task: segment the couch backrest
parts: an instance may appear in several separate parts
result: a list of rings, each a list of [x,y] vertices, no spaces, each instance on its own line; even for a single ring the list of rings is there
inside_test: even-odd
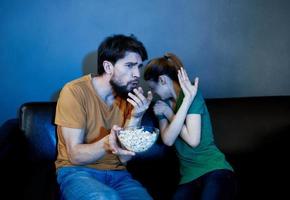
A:
[[[207,102],[208,108],[211,116],[216,142],[220,149],[227,154],[242,154],[260,151],[265,151],[265,149],[272,149],[281,148],[289,138],[290,128],[290,96],[274,96],[270,97],[254,97],[234,98],[212,99],[208,99]]]
[[[30,102],[22,105],[20,109],[20,127],[24,134],[27,142],[28,150],[28,155],[32,161],[49,162],[53,162],[56,157],[56,127],[54,123],[55,110],[56,104],[55,102]]]
[[[220,149],[227,154],[244,153],[248,153],[254,151],[262,146],[267,145],[279,138],[283,141],[285,138],[289,138],[290,126],[290,96],[282,97],[259,97],[237,98],[207,99],[206,102],[211,116],[216,142]],[[56,127],[54,123],[55,110],[56,102],[30,102],[22,105],[20,111],[20,124],[28,143],[31,158],[41,161],[54,161],[56,156]],[[146,117],[145,124],[153,125],[149,121],[154,118],[151,111]]]

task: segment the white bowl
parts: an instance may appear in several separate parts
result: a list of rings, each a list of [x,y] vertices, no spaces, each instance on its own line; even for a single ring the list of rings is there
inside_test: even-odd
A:
[[[120,130],[117,134],[118,139],[122,146],[128,150],[135,152],[143,152],[149,149],[156,141],[158,137],[159,133],[159,129],[154,127],[148,126],[140,126],[136,127],[127,127]]]

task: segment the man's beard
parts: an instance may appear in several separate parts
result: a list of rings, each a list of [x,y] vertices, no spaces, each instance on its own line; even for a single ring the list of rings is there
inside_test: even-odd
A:
[[[128,93],[133,91],[134,88],[133,88],[130,90],[127,89],[128,85],[129,84],[122,86],[121,86],[116,82],[112,79],[111,78],[110,83],[113,89],[117,96],[119,96],[124,99],[127,99],[128,97]]]

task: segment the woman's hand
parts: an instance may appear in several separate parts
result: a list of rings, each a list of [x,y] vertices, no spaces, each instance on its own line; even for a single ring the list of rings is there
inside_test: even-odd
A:
[[[198,86],[199,80],[198,78],[195,78],[194,85],[191,83],[186,72],[182,67],[179,71],[178,69],[178,77],[181,88],[184,94],[184,98],[183,101],[185,101],[190,104],[191,104],[194,99],[196,95],[198,90]]]
[[[155,104],[153,108],[153,110],[156,116],[157,115],[163,115],[169,120],[174,114],[170,106],[163,101],[159,100],[155,103]]]

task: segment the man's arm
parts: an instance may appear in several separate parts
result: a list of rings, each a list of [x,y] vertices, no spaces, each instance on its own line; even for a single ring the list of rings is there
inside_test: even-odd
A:
[[[144,93],[142,88],[140,87],[137,89],[133,89],[134,94],[130,92],[129,91],[127,101],[134,107],[130,116],[132,116],[130,118],[126,119],[125,127],[134,126],[140,126],[143,115],[148,108],[151,102],[153,97],[151,91],[148,92],[146,97],[142,94]],[[115,151],[112,153],[118,155],[119,159],[122,163],[126,164],[126,162],[130,160],[134,154],[132,153],[134,152],[128,151],[132,154],[126,153],[127,154],[121,153],[126,150],[119,148]],[[112,137],[116,137],[114,134]]]
[[[68,156],[71,163],[77,165],[84,165],[93,163],[105,155],[106,151],[110,151],[108,143],[108,136],[105,137],[98,141],[94,143],[88,144],[84,144],[84,129],[69,128],[65,127],[59,127],[61,128],[61,132],[64,139]]]
[[[101,158],[107,153],[112,153],[122,157],[126,157],[134,155],[134,152],[127,151],[122,149],[117,145],[115,132],[118,127],[114,126],[111,131],[110,134],[98,141],[90,144],[84,144],[84,130],[82,129],[69,128],[65,127],[61,127],[62,135],[65,141],[67,151],[69,159],[72,164],[79,165],[84,165],[94,163]],[[126,160],[120,158],[120,162],[126,162]]]

